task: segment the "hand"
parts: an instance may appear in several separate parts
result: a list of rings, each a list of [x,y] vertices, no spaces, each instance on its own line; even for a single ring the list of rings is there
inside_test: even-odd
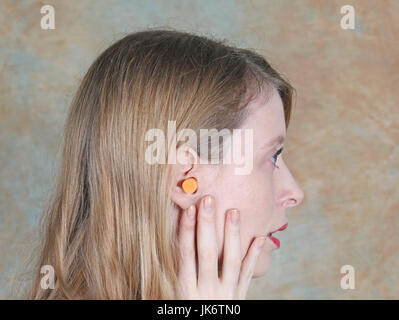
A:
[[[207,299],[218,300],[237,299],[241,300],[245,298],[261,248],[260,246],[266,238],[260,237],[253,241],[243,261],[241,259],[240,223],[238,210],[230,210],[226,216],[225,225],[222,273],[220,279],[218,273],[218,251],[216,233],[214,197],[205,195],[200,202],[198,215],[196,218],[196,206],[194,205],[184,211],[179,224],[178,244],[179,250],[179,269],[178,273],[179,287],[178,299],[198,300]],[[236,214],[236,223],[232,219],[232,213]],[[195,245],[195,236],[197,236],[197,245]],[[196,263],[198,267],[198,274],[196,268]]]

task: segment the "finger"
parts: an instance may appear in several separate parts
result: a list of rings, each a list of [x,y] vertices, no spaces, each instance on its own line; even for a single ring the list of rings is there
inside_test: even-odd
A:
[[[180,220],[178,240],[179,254],[179,279],[182,284],[189,290],[194,290],[197,284],[195,254],[195,236],[196,214],[196,210],[195,205],[191,205],[188,209],[184,210],[183,215]]]
[[[237,288],[240,271],[242,263],[241,256],[240,224],[240,215],[238,209],[233,209],[228,212],[227,217],[225,222],[224,245],[223,261],[222,274],[222,283],[228,288],[235,291]]]
[[[206,196],[201,201],[198,215],[197,230],[197,241],[198,263],[198,286],[205,286],[214,285],[218,279],[218,253],[216,239],[216,235],[214,202],[214,198],[211,196]]]
[[[265,242],[266,238],[264,237],[258,237],[253,241],[247,254],[243,261],[239,277],[238,286],[238,294],[241,299],[245,299],[246,294],[251,280],[253,275],[258,258],[261,252]]]

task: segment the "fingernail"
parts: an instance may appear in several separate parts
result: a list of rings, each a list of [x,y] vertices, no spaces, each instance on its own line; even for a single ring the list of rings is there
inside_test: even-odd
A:
[[[239,211],[236,209],[232,209],[230,213],[230,215],[232,223],[237,224],[238,224],[239,220]]]
[[[195,216],[195,207],[196,206],[192,205],[187,209],[187,214],[190,219],[193,219]]]
[[[213,205],[213,200],[211,196],[207,196],[204,201],[204,208],[207,209],[211,209]]]
[[[266,238],[265,237],[261,237],[257,239],[258,243],[258,247],[261,248],[264,246]]]

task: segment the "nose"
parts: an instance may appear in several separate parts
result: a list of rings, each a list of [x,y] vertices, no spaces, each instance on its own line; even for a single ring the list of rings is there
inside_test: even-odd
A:
[[[294,207],[298,205],[303,201],[304,197],[304,193],[302,189],[301,189],[292,175],[290,171],[282,159],[280,157],[280,162],[279,166],[281,171],[279,177],[278,176],[279,181],[278,200],[279,204],[285,207]]]

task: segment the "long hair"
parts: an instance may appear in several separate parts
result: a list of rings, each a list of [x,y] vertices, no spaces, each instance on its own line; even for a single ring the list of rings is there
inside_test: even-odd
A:
[[[263,57],[251,50],[233,47],[222,41],[185,32],[153,29],[129,34],[106,49],[92,64],[85,75],[72,101],[64,130],[61,163],[50,202],[43,215],[43,240],[30,295],[31,299],[176,299],[177,271],[176,223],[172,219],[173,206],[170,196],[172,187],[168,181],[168,164],[150,165],[144,160],[146,147],[145,134],[148,129],[157,128],[167,132],[168,120],[176,120],[176,130],[190,128],[197,132],[202,128],[230,129],[239,128],[246,116],[245,105],[265,88],[275,87],[282,98],[287,128],[291,111],[293,88]],[[55,273],[55,289],[42,289],[40,268],[45,265],[53,266]]]

